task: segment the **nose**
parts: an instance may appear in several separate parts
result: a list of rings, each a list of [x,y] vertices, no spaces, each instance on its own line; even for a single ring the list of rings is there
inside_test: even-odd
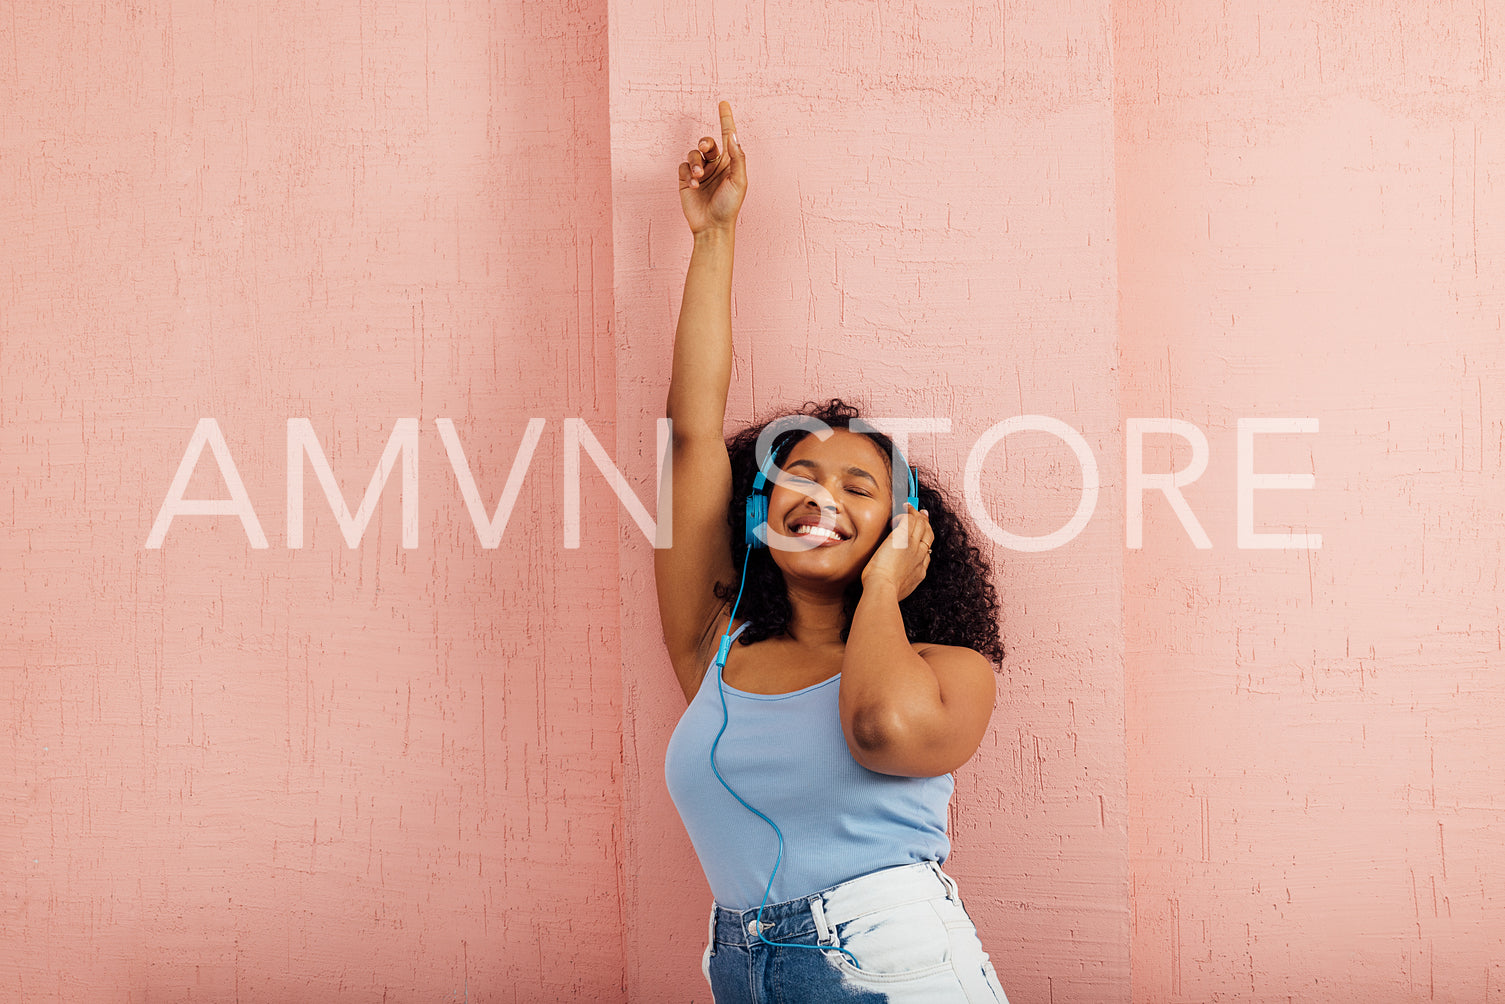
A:
[[[828,491],[820,493],[824,496],[824,500],[809,496],[806,497],[806,504],[817,508],[823,511],[829,511],[833,513],[839,512],[839,508],[836,503],[834,497]]]

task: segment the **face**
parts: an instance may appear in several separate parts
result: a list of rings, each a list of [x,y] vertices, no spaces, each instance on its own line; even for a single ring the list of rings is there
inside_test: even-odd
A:
[[[845,584],[860,577],[867,561],[885,537],[894,511],[889,460],[869,437],[837,428],[824,441],[812,434],[801,439],[780,462],[782,472],[769,497],[769,528],[791,540],[774,541],[771,551],[774,560],[786,576]]]

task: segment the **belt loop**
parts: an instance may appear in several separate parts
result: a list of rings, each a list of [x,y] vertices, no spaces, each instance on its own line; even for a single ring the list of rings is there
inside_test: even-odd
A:
[[[958,887],[953,878],[940,869],[939,862],[929,860],[930,866],[947,890],[947,898],[960,905],[961,901]]]
[[[711,908],[708,926],[708,944],[709,948],[708,955],[714,956],[715,952],[718,906],[713,900]]]
[[[824,909],[823,897],[816,895],[809,900],[810,908],[815,925],[819,943],[835,945],[836,941],[835,929],[828,925]]]

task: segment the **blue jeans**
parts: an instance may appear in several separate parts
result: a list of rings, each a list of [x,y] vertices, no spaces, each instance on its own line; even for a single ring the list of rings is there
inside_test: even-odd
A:
[[[1007,999],[960,898],[955,882],[932,861],[876,871],[803,898],[768,905],[763,908],[761,933],[766,940],[816,946],[821,949],[767,946],[758,936],[757,909],[737,911],[713,905],[703,969],[717,1004],[826,1004],[833,1001],[872,1004],[1007,1004]]]

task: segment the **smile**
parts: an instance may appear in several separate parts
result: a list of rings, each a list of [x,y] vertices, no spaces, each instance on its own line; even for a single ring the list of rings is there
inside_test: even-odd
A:
[[[812,536],[823,538],[823,542],[829,542],[833,543],[845,541],[847,538],[841,535],[838,531],[816,524],[803,524],[795,528],[795,536]]]

